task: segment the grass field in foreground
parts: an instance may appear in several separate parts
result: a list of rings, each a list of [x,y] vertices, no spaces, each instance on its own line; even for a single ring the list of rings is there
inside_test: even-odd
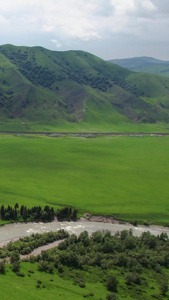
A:
[[[77,285],[73,285],[73,280],[69,280],[63,279],[56,274],[57,273],[51,274],[37,271],[37,264],[26,263],[22,263],[20,271],[25,274],[25,278],[18,277],[15,273],[11,271],[9,266],[6,267],[6,275],[0,275],[0,282],[1,286],[0,295],[1,299],[6,300],[13,299],[18,300],[23,299],[27,300],[28,299],[37,300],[48,299],[55,300],[53,299],[66,300],[75,300],[84,299],[83,295],[92,292],[94,293],[94,296],[88,298],[97,299],[105,299],[105,295],[108,293],[103,285],[99,282],[94,284],[88,282],[85,288],[81,288]],[[42,280],[42,284],[40,288],[37,288],[37,281]],[[36,273],[30,274],[28,273],[28,269],[33,271]]]
[[[169,223],[169,156],[168,152],[169,146],[169,137],[121,137],[80,138],[68,137],[56,138],[37,136],[23,136],[1,135],[0,140],[0,204],[13,205],[17,202],[31,207],[35,205],[39,205],[43,206],[47,204],[58,208],[63,205],[71,205],[83,212],[88,212],[95,214],[115,215],[117,218],[129,220],[136,220],[140,221],[149,220],[159,223]]]
[[[32,264],[32,263],[25,262],[21,264],[20,272],[26,276],[24,277],[20,277],[10,270],[10,265],[6,266],[6,272],[4,275],[0,274],[0,285],[1,283],[0,295],[1,299],[6,300],[13,299],[18,300],[22,299],[29,300],[29,299],[36,300],[56,299],[61,300],[77,300],[87,298],[87,299],[100,300],[106,299],[106,295],[111,293],[105,288],[105,283],[106,273],[105,277],[98,267],[94,267],[86,271],[72,269],[72,271],[65,267],[63,277],[59,276],[58,271],[54,270],[53,274],[38,271],[36,263]],[[142,285],[137,285],[127,286],[126,282],[124,279],[129,272],[129,270],[122,271],[120,267],[117,267],[112,270],[112,274],[119,280],[118,289],[118,299],[120,300],[124,299],[128,300],[133,299],[142,300],[146,300],[155,298],[160,299],[169,299],[168,294],[160,297],[159,284],[162,275],[152,270],[147,270],[142,273],[141,278],[145,278],[142,281]],[[74,280],[82,277],[85,279],[85,287],[81,288],[78,284],[75,285]],[[37,288],[39,279],[41,283]],[[29,270],[33,271],[35,273],[29,273]],[[102,278],[98,276],[102,274]],[[90,296],[91,292],[93,296]]]

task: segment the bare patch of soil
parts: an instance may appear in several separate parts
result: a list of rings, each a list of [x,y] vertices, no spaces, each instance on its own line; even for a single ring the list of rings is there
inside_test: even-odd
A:
[[[83,215],[85,216],[83,217],[82,218],[81,216],[80,221],[97,222],[107,223],[116,224],[124,224],[131,225],[130,223],[126,221],[118,220],[111,216],[95,215],[91,215],[88,213],[87,213]]]

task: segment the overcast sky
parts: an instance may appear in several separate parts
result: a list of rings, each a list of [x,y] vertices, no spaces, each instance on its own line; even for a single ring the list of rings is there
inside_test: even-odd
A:
[[[73,50],[82,50],[87,51],[107,60],[109,59],[130,57],[143,56],[150,56],[165,60],[169,60],[169,0],[0,0],[0,44],[8,44],[34,46],[42,46],[49,49],[58,51]]]

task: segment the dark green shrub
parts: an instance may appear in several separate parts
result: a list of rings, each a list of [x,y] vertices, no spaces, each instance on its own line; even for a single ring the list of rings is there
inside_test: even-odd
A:
[[[106,297],[107,300],[118,300],[119,299],[117,295],[114,293],[110,294],[107,294]]]
[[[25,274],[20,272],[16,272],[16,275],[21,277],[25,277]]]
[[[127,286],[128,285],[130,285],[134,283],[134,284],[138,284],[138,286],[141,282],[140,275],[139,274],[135,272],[131,272],[130,274],[129,272],[125,278]]]

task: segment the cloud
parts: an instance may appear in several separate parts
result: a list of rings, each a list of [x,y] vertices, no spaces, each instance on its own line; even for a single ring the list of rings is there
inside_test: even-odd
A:
[[[68,39],[78,39],[86,41],[99,38],[100,37],[97,25],[98,21],[94,15],[95,10],[98,6],[98,3],[96,6],[96,1],[84,1],[84,0],[74,1],[64,0],[66,1],[58,1],[57,6],[54,5],[47,9],[45,9],[44,19],[44,23],[41,29],[51,28],[51,31],[56,35],[64,35]]]
[[[80,45],[87,45],[88,49],[92,52],[92,48],[94,44],[98,45],[105,44],[109,41],[116,46],[115,41],[117,36],[121,44],[127,41],[139,41],[139,46],[141,42],[150,41],[157,42],[155,41],[165,42],[168,37],[169,20],[168,16],[169,12],[169,0],[158,0],[47,0],[6,0],[0,2],[0,24],[5,26],[0,27],[1,36],[5,36],[5,32],[8,31],[8,39],[13,41],[16,35],[19,45],[28,38],[29,44],[32,37],[39,36],[39,42],[43,43],[43,46],[51,46],[62,49],[75,47],[80,48]],[[20,34],[20,43],[18,40]],[[38,42],[37,38],[33,39]],[[103,51],[103,47],[99,48]]]
[[[52,38],[51,42],[54,43],[55,47],[57,48],[61,48],[62,46],[63,45],[59,42],[57,41],[59,40],[53,39]]]
[[[42,30],[42,31],[47,32],[53,32],[54,31],[54,27],[53,26],[43,25]]]
[[[9,20],[2,15],[0,13],[0,25],[4,26],[3,25],[5,26],[10,24],[10,20]]]
[[[162,16],[162,17],[166,17],[166,15],[169,15],[169,1],[167,0],[161,0],[163,1],[155,0],[151,0],[152,4],[157,8],[158,14]]]
[[[157,0],[91,0],[45,0],[7,0],[0,3],[0,10],[4,19],[9,19],[11,23],[17,27],[22,26],[27,30],[30,23],[36,31],[41,30],[45,33],[53,33],[54,38],[61,36],[65,36],[65,39],[77,39],[87,41],[99,39],[116,32],[127,32],[131,29],[140,25],[140,19],[150,18],[151,19],[153,15],[160,8],[162,13],[164,6],[159,4]]]

